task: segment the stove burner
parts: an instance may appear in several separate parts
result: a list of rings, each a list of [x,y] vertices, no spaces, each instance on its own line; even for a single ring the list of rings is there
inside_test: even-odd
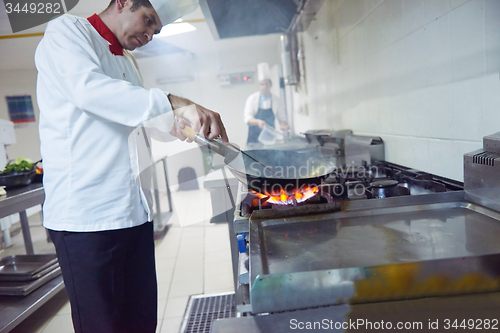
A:
[[[383,179],[370,183],[371,192],[371,198],[382,198],[398,196],[406,195],[410,195],[410,190],[406,187],[400,186],[398,181],[393,179]]]
[[[463,190],[463,186],[458,182],[420,171],[403,167],[382,160],[373,165],[340,167],[334,172],[320,185],[312,191],[310,197],[295,194],[281,193],[277,195],[258,195],[250,191],[245,193],[250,197],[242,202],[241,214],[248,217],[256,210],[273,210],[278,209],[280,213],[287,209],[306,209],[302,206],[311,206],[313,210],[316,205],[329,204],[346,200],[378,199],[398,196],[415,195],[426,193],[434,193],[450,191]]]
[[[389,188],[397,186],[399,182],[396,180],[390,179],[386,179],[388,180],[383,180],[375,181],[369,184],[374,188]]]

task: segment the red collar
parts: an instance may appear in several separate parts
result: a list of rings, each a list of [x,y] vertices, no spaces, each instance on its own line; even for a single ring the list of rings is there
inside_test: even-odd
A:
[[[87,19],[91,25],[95,28],[100,35],[110,43],[109,48],[113,55],[123,56],[123,49],[118,40],[111,30],[108,28],[96,13]]]

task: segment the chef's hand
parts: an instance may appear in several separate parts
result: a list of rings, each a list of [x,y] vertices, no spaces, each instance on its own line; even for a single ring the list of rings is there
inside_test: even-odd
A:
[[[281,121],[280,124],[280,129],[283,130],[289,130],[290,128],[287,122],[285,121]]]
[[[259,126],[260,129],[262,129],[266,126],[266,122],[264,120],[253,118],[252,118],[248,120],[248,124],[250,125]]]
[[[188,143],[193,141],[188,139],[181,133],[180,128],[184,128],[187,124],[196,132],[210,140],[214,139],[220,136],[223,143],[228,144],[228,139],[226,131],[219,114],[200,105],[194,103],[184,98],[172,95],[168,95],[173,111],[177,118],[178,127],[174,126],[170,133],[183,141],[187,139]],[[190,123],[184,121],[181,117],[186,118]]]

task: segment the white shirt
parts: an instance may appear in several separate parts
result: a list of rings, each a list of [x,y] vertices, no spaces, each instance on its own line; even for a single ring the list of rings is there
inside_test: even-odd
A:
[[[269,108],[271,105],[274,114],[278,121],[287,121],[286,112],[283,104],[280,98],[272,94],[272,103],[270,99],[263,101],[262,109]],[[247,124],[249,120],[255,116],[258,111],[259,107],[260,95],[261,97],[260,91],[252,94],[247,98],[245,106],[244,115],[244,120]]]
[[[158,89],[145,90],[142,85],[142,79],[131,54],[125,50],[123,56],[115,56],[109,50],[109,44],[92,26],[87,20],[69,15],[64,15],[49,22],[44,37],[36,49],[35,60],[38,72],[37,96],[40,113],[39,129],[44,171],[44,186],[46,197],[43,209],[45,227],[55,230],[76,231],[94,231],[118,229],[140,225],[152,219],[151,195],[146,187],[141,189],[141,180],[137,179],[138,172],[145,168],[138,160],[138,154],[144,154],[145,141],[139,126],[146,125],[154,126],[163,131],[168,131],[172,125],[172,109],[166,93]],[[153,120],[163,117],[161,124]]]

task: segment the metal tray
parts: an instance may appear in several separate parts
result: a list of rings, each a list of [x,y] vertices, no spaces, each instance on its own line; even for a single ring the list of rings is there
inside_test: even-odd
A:
[[[53,270],[60,266],[56,263],[52,265],[35,274],[31,275],[25,274],[27,275],[20,275],[22,274],[16,275],[15,274],[9,275],[0,275],[0,283],[3,281],[30,281],[35,280],[49,273]]]
[[[58,262],[55,254],[49,254],[45,255],[18,255],[8,256],[0,259],[0,281],[8,280],[9,281],[15,280],[16,281],[23,281],[35,279],[40,276],[39,273],[54,265]]]
[[[49,281],[53,279],[61,274],[61,269],[57,265],[57,268],[37,279],[32,281],[4,281],[0,282],[0,295],[5,296],[25,296],[29,294]]]

